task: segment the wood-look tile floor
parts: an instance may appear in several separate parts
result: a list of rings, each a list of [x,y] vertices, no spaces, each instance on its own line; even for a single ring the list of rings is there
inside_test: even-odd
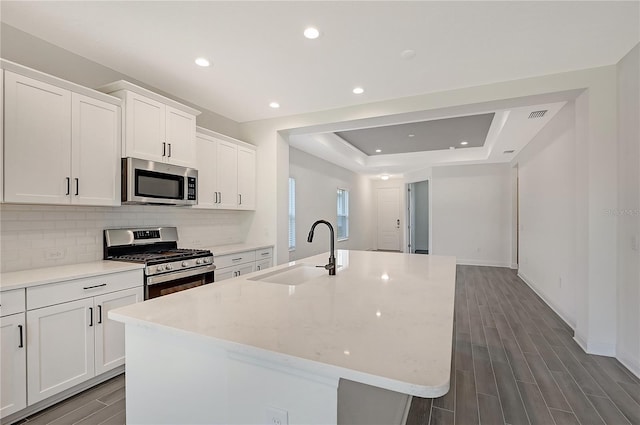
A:
[[[543,424],[547,425],[602,424],[640,424],[640,380],[613,358],[585,354],[573,339],[573,332],[511,269],[473,266],[457,266],[454,336],[450,390],[445,396],[435,399],[414,398],[407,425],[470,424]]]
[[[586,354],[572,339],[573,332],[511,269],[471,266],[458,266],[457,272],[453,354],[450,391],[445,396],[435,399],[414,398],[406,425],[473,424],[510,424],[573,425],[577,424],[640,425],[640,380],[614,359]],[[125,424],[124,374],[21,421],[26,425],[63,424]]]
[[[22,421],[18,424],[31,425],[43,425],[47,424],[58,425],[69,425],[73,424],[90,425],[122,425],[126,424],[125,411],[125,383],[124,374],[122,374],[59,403],[33,415]]]

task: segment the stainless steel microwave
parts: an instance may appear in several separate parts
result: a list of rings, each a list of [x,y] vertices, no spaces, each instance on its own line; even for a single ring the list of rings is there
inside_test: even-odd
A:
[[[123,204],[154,204],[187,206],[197,204],[197,170],[169,164],[133,158],[122,158],[122,187],[121,196]]]

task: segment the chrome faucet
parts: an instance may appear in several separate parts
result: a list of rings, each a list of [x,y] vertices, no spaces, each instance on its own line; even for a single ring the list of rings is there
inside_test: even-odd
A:
[[[317,220],[312,226],[310,231],[308,235],[307,242],[311,243],[313,241],[314,231],[316,226],[321,223],[327,225],[330,231],[331,240],[330,241],[330,252],[329,263],[324,266],[317,266],[322,267],[329,271],[329,275],[336,275],[336,265],[334,249],[334,230],[332,225],[328,221],[322,220]]]

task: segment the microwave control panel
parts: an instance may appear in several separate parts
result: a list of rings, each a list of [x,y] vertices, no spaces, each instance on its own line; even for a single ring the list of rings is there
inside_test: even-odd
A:
[[[187,189],[188,191],[187,196],[187,200],[196,200],[196,178],[194,177],[187,177]]]

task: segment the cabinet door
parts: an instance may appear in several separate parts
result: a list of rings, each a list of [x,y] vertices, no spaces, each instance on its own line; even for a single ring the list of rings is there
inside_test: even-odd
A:
[[[84,205],[103,205],[108,206],[119,205],[120,199],[120,110],[118,106],[110,104],[75,93],[72,93],[72,203]]]
[[[165,105],[161,103],[132,92],[127,92],[125,101],[126,113],[124,156],[129,157],[133,157],[155,161],[162,161],[166,158],[167,150],[165,135]]]
[[[263,270],[272,267],[272,258],[269,258],[257,261],[256,262],[256,271]]]
[[[114,309],[143,301],[143,288],[139,287],[94,297],[95,315],[95,374],[98,375],[112,369],[125,363],[125,343],[124,324],[112,320],[108,318],[108,312]]]
[[[25,316],[24,312],[0,318],[0,417],[4,417],[20,410],[26,407],[27,392],[26,353],[25,322]]]
[[[224,141],[217,141],[217,157],[216,166],[217,186],[220,197],[218,204],[218,208],[227,209],[237,209],[237,145]]]
[[[27,366],[29,371],[28,378],[28,395],[29,405],[38,402],[50,396],[72,387],[94,376],[94,330],[95,322],[93,313],[93,299],[89,298],[34,310],[27,312]]]
[[[255,204],[256,170],[256,163],[255,159],[256,153],[254,150],[242,147],[238,147],[238,197],[238,209],[255,210]]]
[[[218,197],[216,191],[216,154],[217,146],[216,141],[197,135],[196,140],[197,164],[198,174],[197,186],[198,202],[197,207],[210,209],[217,208],[217,201]]]
[[[251,273],[255,271],[255,264],[253,261],[252,263],[242,264],[244,265],[237,266],[236,270],[237,272],[236,276],[240,276],[245,275]]]
[[[19,75],[5,70],[4,92],[4,128],[5,202],[69,204],[71,159],[71,93],[66,90]]]
[[[3,159],[4,143],[4,130],[3,132],[4,114],[4,70],[0,70],[0,202],[2,202],[4,198],[4,192],[3,190],[4,186],[3,182],[4,174],[4,163]]]
[[[228,268],[224,268],[216,269],[214,273],[214,280],[215,282],[219,282],[225,280],[230,279],[236,276],[237,269],[234,267],[226,267]]]
[[[166,114],[166,130],[167,158],[170,163],[191,168],[195,168],[195,136],[196,120],[194,116],[173,108],[169,106],[165,106]]]

